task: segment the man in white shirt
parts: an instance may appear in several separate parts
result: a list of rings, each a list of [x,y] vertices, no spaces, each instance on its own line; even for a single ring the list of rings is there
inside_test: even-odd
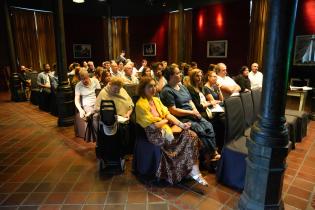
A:
[[[258,72],[259,66],[257,63],[253,63],[251,66],[251,71],[248,76],[250,80],[251,84],[251,89],[262,88],[263,80],[263,75],[259,70]]]
[[[122,77],[123,76],[119,70],[119,68],[116,62],[112,62],[111,65],[111,76],[114,77]]]
[[[127,84],[138,84],[139,82],[137,77],[133,75],[133,68],[131,64],[127,63],[124,67],[124,71],[125,73],[123,79],[124,77],[124,83]]]
[[[223,94],[224,98],[226,98],[232,95],[238,94],[241,89],[240,87],[231,77],[227,76],[227,68],[225,64],[223,63],[218,63],[215,69],[218,76],[217,82]]]

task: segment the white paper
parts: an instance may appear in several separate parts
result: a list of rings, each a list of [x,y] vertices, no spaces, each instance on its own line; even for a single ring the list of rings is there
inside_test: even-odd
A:
[[[210,109],[212,113],[213,112],[224,112],[224,109],[218,104],[217,104],[212,108]]]

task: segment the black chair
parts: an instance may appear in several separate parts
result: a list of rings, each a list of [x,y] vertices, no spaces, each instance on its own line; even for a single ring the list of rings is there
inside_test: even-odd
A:
[[[99,166],[100,172],[107,168],[110,170],[107,172],[117,172],[115,171],[123,172],[125,169],[125,163],[123,147],[122,143],[123,139],[122,140],[121,132],[119,132],[119,125],[116,118],[116,108],[114,102],[111,100],[102,100],[100,107],[100,119],[98,133],[98,137],[96,143],[96,155],[99,161]],[[117,131],[111,134],[107,134],[104,130],[104,126],[117,126]]]
[[[297,118],[293,116],[287,115],[286,116],[286,126],[288,130],[289,134],[289,139],[292,143],[292,149],[296,148],[295,147],[295,142],[299,139],[297,135],[296,136],[297,130]],[[261,102],[261,89],[257,88],[259,89],[254,89],[251,91],[254,108],[254,118],[257,119],[260,110]]]
[[[218,166],[216,176],[218,181],[223,184],[238,190],[243,190],[245,182],[246,166],[246,162],[245,160],[248,154],[248,151],[246,145],[246,137],[244,136],[245,126],[244,114],[242,104],[240,97],[231,97],[224,100],[225,107],[226,130],[225,139],[225,144],[222,150],[221,154],[221,158],[218,163]]]
[[[39,96],[40,90],[37,84],[37,79],[38,73],[37,71],[27,72],[27,77],[30,78],[31,82],[31,89],[30,102],[34,105],[38,105],[39,103]]]
[[[288,116],[293,116],[297,118],[297,142],[298,142],[304,138],[307,134],[307,128],[309,120],[309,115],[308,113],[304,111],[300,111],[296,110],[286,109],[285,111],[285,115]]]
[[[253,124],[256,118],[254,114],[254,107],[253,103],[252,96],[251,92],[246,92],[240,94],[241,99],[244,113],[245,119],[245,136],[249,137],[251,129],[250,128]]]

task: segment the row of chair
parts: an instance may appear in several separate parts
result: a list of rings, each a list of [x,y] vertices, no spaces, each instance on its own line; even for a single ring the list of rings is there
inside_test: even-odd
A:
[[[218,181],[228,186],[241,191],[244,187],[246,168],[246,159],[248,152],[246,145],[247,140],[250,136],[251,127],[256,120],[260,111],[261,99],[261,89],[255,89],[250,92],[245,93],[241,93],[239,97],[238,96],[229,98],[224,101],[225,109],[226,130],[225,137],[225,143],[221,153],[221,158],[218,164],[216,177]],[[294,149],[295,142],[300,142],[307,133],[308,113],[292,110],[286,110],[286,125],[289,135],[289,140],[291,141],[292,149]]]

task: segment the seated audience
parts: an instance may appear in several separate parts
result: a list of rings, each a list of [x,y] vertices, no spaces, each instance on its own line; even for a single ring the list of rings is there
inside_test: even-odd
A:
[[[79,73],[82,68],[82,70],[85,69],[80,67],[80,66],[77,66],[75,69],[75,73],[71,81],[70,82],[71,86],[73,89],[74,90],[76,85],[80,80],[80,73]]]
[[[163,61],[161,62],[163,67],[163,71],[167,69],[168,64],[167,61]]]
[[[152,72],[150,68],[151,67],[144,67],[142,72],[141,73],[141,77],[152,77],[151,71]]]
[[[153,70],[154,76],[153,76],[156,82],[156,88],[157,94],[159,94],[163,88],[167,83],[167,82],[164,76],[163,75],[163,67],[162,63],[158,62],[152,64],[152,68]]]
[[[141,66],[138,71],[141,72],[143,71],[144,67],[147,67],[148,63],[146,59],[143,59],[141,65]]]
[[[192,72],[192,69],[190,65],[188,64],[186,64],[183,68],[183,75],[184,73],[183,81],[183,85],[187,86],[185,87],[189,86],[190,82],[190,75],[189,77],[191,70]]]
[[[191,62],[191,66],[190,64],[191,69],[197,69],[198,68],[198,64],[195,62]]]
[[[240,86],[241,90],[240,92],[247,92],[251,90],[251,86],[249,78],[248,79],[249,70],[247,66],[242,66],[240,72],[240,74],[234,78],[235,82]]]
[[[208,79],[204,86],[204,93],[207,100],[208,101],[213,105],[215,105],[223,102],[224,98],[222,92],[220,88],[220,84],[217,83],[217,76],[215,72],[216,71],[208,71]]]
[[[50,65],[48,64],[44,64],[44,71],[38,74],[37,81],[37,83],[40,89],[41,94],[40,99],[39,108],[45,111],[49,111],[50,107],[51,93],[51,88],[50,69]]]
[[[106,61],[102,63],[103,70],[104,69],[105,69],[109,71],[110,71],[111,63],[108,61]]]
[[[185,86],[180,84],[182,78],[180,70],[174,66],[170,66],[165,71],[164,75],[168,83],[163,89],[160,94],[161,100],[165,106],[169,109],[170,113],[179,118],[183,122],[191,122],[191,129],[197,133],[202,142],[202,155],[204,159],[203,163],[205,167],[211,166],[211,161],[216,161],[221,157],[217,152],[215,136],[213,129],[212,124],[202,117],[196,108],[189,93],[189,92]]]
[[[251,66],[251,71],[248,75],[248,77],[251,83],[251,88],[254,89],[258,88],[262,88],[263,80],[263,75],[259,70],[258,72],[259,66],[257,63],[253,63]]]
[[[101,89],[101,87],[98,80],[94,78],[90,78],[87,70],[84,69],[80,71],[80,82],[77,83],[75,87],[75,105],[77,109],[79,112],[81,118],[87,121],[92,120],[94,127],[95,130],[97,130],[96,120],[93,115],[96,98],[96,91],[97,89]],[[94,141],[97,140],[92,137],[94,136],[88,136],[85,140],[89,142],[90,141]],[[86,129],[85,127],[82,129]],[[89,132],[92,133],[93,131]]]
[[[207,111],[207,110],[212,104],[206,100],[206,98],[203,93],[203,78],[202,71],[199,69],[193,69],[190,74],[190,82],[187,88],[191,96],[193,102],[201,116],[208,120],[212,118],[212,116],[208,116]]]
[[[218,76],[218,80],[217,81],[223,93],[223,96],[226,98],[232,95],[232,94],[239,93],[240,89],[239,85],[237,85],[235,81],[227,75],[227,68],[225,64],[223,63],[218,63],[216,66],[216,72]]]
[[[122,62],[118,62],[118,70],[121,74],[123,77],[124,73],[124,63]]]
[[[134,104],[131,98],[123,87],[123,79],[119,77],[113,77],[106,86],[102,89],[97,97],[95,105],[95,111],[98,113],[100,110],[101,100],[110,100],[114,101],[118,118],[119,127],[118,131],[121,137],[120,142],[122,146],[123,156],[127,153],[130,142],[130,133],[129,135],[130,127],[130,117],[133,111]],[[106,71],[103,73],[108,72],[110,72]]]
[[[77,66],[81,66],[79,65],[81,64],[77,63],[73,62],[75,63],[70,64],[69,69],[68,76],[71,76],[69,75],[73,76],[75,73],[75,69]]]
[[[94,73],[96,69],[95,70],[94,62],[92,61],[88,61],[87,66],[88,67],[87,70],[90,75],[91,78]]]
[[[104,70],[103,68],[104,67],[98,66],[95,71],[94,76],[93,78],[97,79],[100,83],[101,80],[101,77]]]
[[[109,82],[111,79],[111,73],[109,71],[105,70],[104,70],[101,76],[101,80],[100,82],[101,88],[105,87]]]
[[[88,67],[88,63],[85,61],[82,62],[82,67],[86,69],[87,71]]]
[[[133,75],[133,69],[132,65],[128,63],[128,65],[127,63],[124,67],[124,71],[125,73],[123,77],[124,79],[124,83],[127,84],[138,84],[139,82],[137,77]]]
[[[139,86],[139,94],[140,98],[136,105],[136,121],[140,126],[144,128],[149,142],[162,147],[161,151],[163,154],[156,174],[157,178],[165,180],[172,184],[179,182],[188,175],[202,185],[209,185],[202,176],[199,170],[198,161],[199,140],[196,134],[189,130],[191,124],[180,122],[177,118],[173,116],[157,97],[153,97],[156,95],[156,83],[154,79],[150,77],[145,77],[141,79]]]
[[[111,70],[110,72],[112,77],[123,77],[123,73],[122,75],[121,71],[119,71],[119,68],[116,62],[112,62],[111,65]]]

